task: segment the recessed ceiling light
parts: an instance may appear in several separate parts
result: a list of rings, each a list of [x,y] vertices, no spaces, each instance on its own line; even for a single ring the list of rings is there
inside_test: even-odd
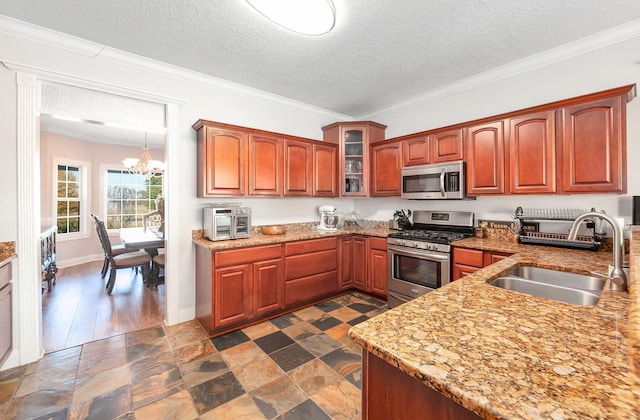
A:
[[[246,0],[249,4],[265,17],[277,24],[285,28],[298,33],[308,35],[321,35],[329,32],[334,27],[335,21],[335,8],[331,0]]]

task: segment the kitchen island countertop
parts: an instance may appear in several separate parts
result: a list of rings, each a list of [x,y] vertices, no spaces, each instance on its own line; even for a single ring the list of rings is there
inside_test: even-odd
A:
[[[489,239],[467,238],[453,244],[465,247],[509,253],[513,255],[437,290],[352,327],[348,335],[365,349],[484,418],[512,419],[517,418],[640,418],[640,377],[634,373],[632,360],[637,351],[638,313],[634,288],[637,279],[635,258],[640,259],[640,229],[633,233],[631,248],[632,293],[610,291],[608,281],[597,305],[593,307],[568,304],[522,294],[488,285],[487,281],[518,263],[585,273],[591,271],[605,272],[612,260],[611,252],[582,251],[527,245]]]

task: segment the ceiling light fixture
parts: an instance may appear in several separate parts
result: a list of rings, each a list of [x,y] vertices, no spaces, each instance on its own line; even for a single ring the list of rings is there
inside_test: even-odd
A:
[[[335,24],[336,12],[332,0],[246,0],[251,6],[264,16],[275,23],[285,28],[298,33],[306,35],[321,35],[331,31]]]
[[[152,159],[147,145],[147,134],[145,131],[145,141],[142,155],[140,159],[130,158],[125,158],[122,162],[126,169],[133,175],[140,175],[149,178],[160,175],[164,170],[165,165],[164,162]]]

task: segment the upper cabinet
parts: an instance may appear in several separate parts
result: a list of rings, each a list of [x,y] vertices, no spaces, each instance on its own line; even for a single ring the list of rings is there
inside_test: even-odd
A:
[[[285,153],[284,196],[311,196],[312,164],[312,151],[313,147],[310,143],[301,141],[287,139],[284,143],[285,145]]]
[[[504,149],[504,121],[498,121],[481,124],[467,128],[466,145],[466,195],[499,194],[505,193]]]
[[[403,157],[402,150],[403,143],[399,141],[377,143],[371,146],[371,187],[370,196],[401,196],[401,170]]]
[[[283,147],[281,139],[252,133],[249,137],[249,163],[248,167],[249,173],[249,195],[263,195],[274,196],[281,195],[283,167]]]
[[[337,144],[339,148],[339,186],[340,196],[363,197],[368,196],[369,190],[368,182],[369,178],[369,146],[373,144],[384,140],[386,126],[373,122],[346,122],[336,123],[323,127],[323,137],[325,142]]]
[[[566,106],[560,109],[562,125],[562,136],[559,149],[562,158],[561,177],[563,191],[568,193],[613,192],[626,193],[626,118],[625,111],[627,99],[626,94],[598,100]]]
[[[337,190],[338,182],[338,149],[337,145],[331,144],[324,144],[314,143],[313,148],[313,163],[314,167],[313,172],[312,189],[312,195],[319,197],[336,197],[338,194]]]
[[[467,169],[467,195],[571,193],[626,193],[626,103],[635,97],[635,84],[566,100],[504,115],[502,119],[485,120],[466,128],[465,157]]]
[[[463,130],[459,128],[458,129],[446,130],[428,134],[419,134],[403,138],[403,166],[408,166],[451,161],[463,159]]]
[[[199,120],[192,126],[197,132],[198,152],[197,161],[198,181],[197,197],[266,196],[308,196],[337,197],[337,145],[276,133],[208,121]]]
[[[197,153],[198,157],[197,166],[198,175],[197,184],[198,197],[221,196],[236,196],[246,194],[247,190],[246,164],[247,160],[247,133],[240,131],[218,127],[201,125],[197,130]]]
[[[509,146],[508,167],[508,173],[510,177],[510,192],[514,194],[519,193],[552,193],[556,191],[556,122],[554,110],[548,110],[509,119],[509,131],[508,142]]]

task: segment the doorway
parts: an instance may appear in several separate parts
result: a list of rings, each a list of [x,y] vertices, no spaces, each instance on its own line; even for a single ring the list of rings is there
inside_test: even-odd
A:
[[[172,152],[177,154],[177,149],[169,147],[175,137],[175,128],[178,107],[176,103],[166,99],[130,90],[119,89],[85,81],[68,80],[57,75],[41,74],[37,75],[18,72],[16,77],[17,85],[17,175],[21,186],[18,190],[18,217],[16,252],[20,257],[17,262],[20,278],[20,284],[16,294],[16,311],[21,323],[16,326],[17,344],[12,357],[17,358],[11,364],[22,365],[38,360],[43,354],[42,298],[40,289],[39,254],[39,243],[35,238],[39,237],[40,226],[39,179],[39,113],[41,109],[41,87],[43,82],[67,84],[76,87],[90,89],[137,100],[144,100],[165,105],[166,151],[167,168],[165,175],[167,179],[165,193],[167,200],[165,229],[167,241],[167,268],[165,274],[165,286],[168,293],[173,287],[173,277],[171,271],[172,254],[178,255],[172,248],[171,238],[172,226],[171,220],[172,206],[170,195],[172,182],[170,177]],[[176,299],[167,293],[165,322],[170,323],[172,316],[178,312]]]

